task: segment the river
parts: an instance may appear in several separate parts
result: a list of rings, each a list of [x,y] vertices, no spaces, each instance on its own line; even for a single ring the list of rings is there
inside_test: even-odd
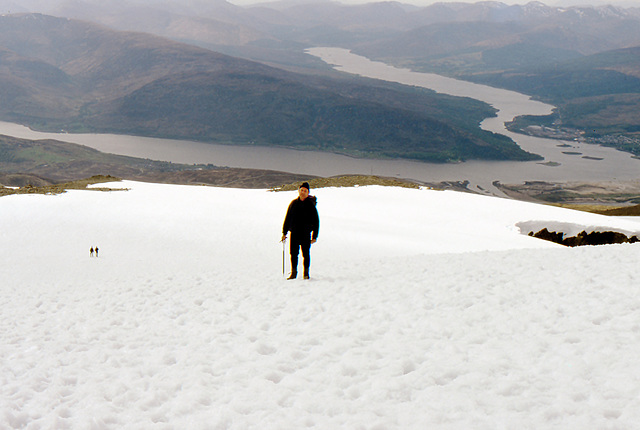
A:
[[[337,154],[272,147],[222,145],[189,141],[106,134],[78,134],[38,132],[17,124],[0,121],[0,134],[29,139],[54,139],[84,145],[108,153],[188,164],[201,163],[222,166],[278,170],[320,176],[331,176],[345,174],[367,174],[412,179],[425,182],[456,181],[469,181],[473,190],[502,195],[492,184],[495,180],[504,183],[521,183],[525,181],[540,180],[555,182],[629,180],[639,178],[640,162],[629,154],[601,146],[524,136],[507,131],[503,124],[518,115],[529,114],[540,115],[550,113],[553,107],[533,100],[522,94],[426,73],[413,72],[373,61],[340,48],[311,48],[307,53],[318,57],[338,70],[362,76],[428,88],[444,94],[469,97],[486,102],[498,109],[498,116],[481,122],[483,129],[507,135],[527,151],[542,155],[545,162],[475,161],[453,164],[436,164],[402,160],[381,160],[359,159]]]

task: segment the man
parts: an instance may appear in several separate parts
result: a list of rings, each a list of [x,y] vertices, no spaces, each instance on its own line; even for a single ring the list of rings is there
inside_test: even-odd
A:
[[[289,280],[297,278],[298,255],[300,250],[302,251],[304,272],[304,279],[309,279],[310,257],[310,246],[317,241],[319,229],[319,219],[316,207],[317,202],[315,197],[309,195],[310,188],[308,183],[304,182],[298,189],[299,197],[291,202],[288,208],[283,227],[283,232],[282,241],[286,241],[288,232],[291,232],[290,248],[291,264],[291,272]]]

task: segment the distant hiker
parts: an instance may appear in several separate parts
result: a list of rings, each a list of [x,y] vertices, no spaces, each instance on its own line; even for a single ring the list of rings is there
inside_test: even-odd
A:
[[[93,257],[94,252],[94,248],[92,247],[91,246],[90,253],[90,257]]]
[[[288,279],[294,279],[297,277],[298,255],[300,250],[302,251],[304,272],[304,279],[309,279],[310,257],[310,246],[317,241],[319,230],[319,218],[316,207],[317,201],[316,197],[309,195],[310,188],[308,182],[304,182],[298,189],[299,197],[291,202],[288,208],[283,227],[283,232],[282,241],[286,240],[288,232],[291,232],[290,248],[291,266],[291,273]]]
[[[95,249],[95,253],[96,257],[98,257],[99,249],[96,245]]]

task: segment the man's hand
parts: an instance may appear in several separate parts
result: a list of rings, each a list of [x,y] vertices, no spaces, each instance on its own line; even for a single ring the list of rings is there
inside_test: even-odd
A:
[[[281,242],[282,242],[286,241],[287,237],[287,234],[283,234],[282,237]]]
[[[317,239],[312,239],[310,243],[313,244],[317,242]]]

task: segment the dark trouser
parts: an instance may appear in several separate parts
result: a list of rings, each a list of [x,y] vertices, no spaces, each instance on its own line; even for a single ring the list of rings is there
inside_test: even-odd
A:
[[[290,244],[290,250],[292,274],[297,274],[298,259],[299,251],[302,250],[303,260],[304,274],[307,275],[309,274],[309,269],[311,260],[310,255],[310,244],[311,240],[309,236],[304,235],[298,236],[292,234]]]

